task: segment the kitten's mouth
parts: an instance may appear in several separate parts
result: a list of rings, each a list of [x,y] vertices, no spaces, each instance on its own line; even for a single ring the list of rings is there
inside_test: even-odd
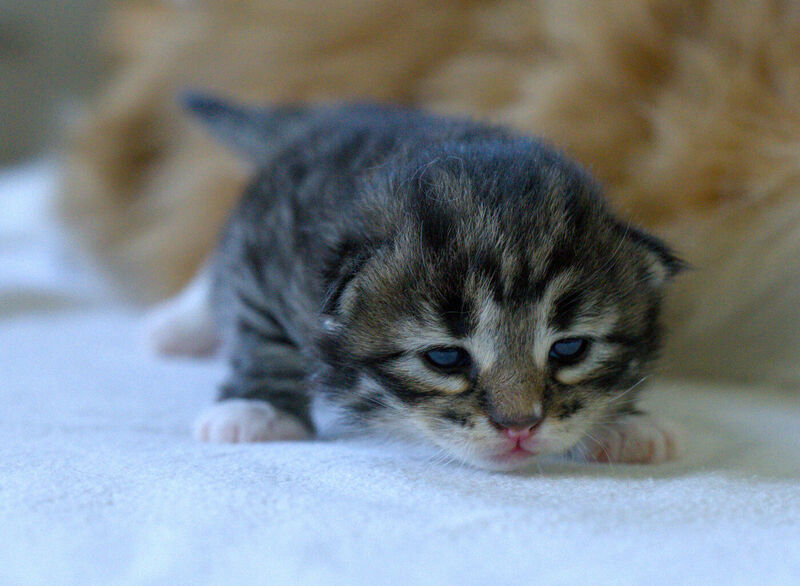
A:
[[[510,449],[492,456],[491,459],[496,462],[504,464],[508,464],[520,462],[531,458],[537,455],[537,453],[524,448],[520,444]]]
[[[543,448],[538,442],[527,441],[523,442],[511,441],[506,441],[495,443],[483,444],[482,448],[462,455],[461,458],[480,468],[501,471],[509,471],[526,467],[536,460]]]
[[[491,458],[495,462],[507,465],[525,461],[537,455],[539,451],[540,438],[538,436],[538,424],[529,428],[522,429],[501,427],[499,431],[504,440],[504,445],[501,451],[492,455]]]
[[[504,465],[511,465],[523,462],[537,456],[538,450],[535,441],[531,446],[530,437],[527,441],[517,438],[517,439],[509,441],[508,445],[501,451],[490,456],[490,458],[493,462]]]

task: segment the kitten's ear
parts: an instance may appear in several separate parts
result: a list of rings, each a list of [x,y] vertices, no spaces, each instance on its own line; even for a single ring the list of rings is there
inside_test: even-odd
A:
[[[660,287],[684,270],[688,268],[688,264],[676,256],[664,242],[650,234],[629,225],[619,227],[624,237],[630,240],[645,250],[649,266],[650,281],[654,287]]]
[[[268,134],[269,120],[274,114],[274,110],[244,106],[235,104],[209,94],[187,91],[180,96],[180,102],[183,108],[192,114],[205,125],[212,135],[225,145],[252,162],[258,162],[264,158],[268,149]]]
[[[362,269],[374,253],[374,249],[365,243],[354,240],[346,240],[331,249],[323,270],[323,277],[327,284],[328,291],[323,304],[323,313],[331,316],[348,314],[351,310],[356,294],[354,285]]]

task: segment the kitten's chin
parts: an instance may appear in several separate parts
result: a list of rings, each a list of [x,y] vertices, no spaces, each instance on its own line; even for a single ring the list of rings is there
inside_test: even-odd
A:
[[[515,450],[504,453],[485,456],[475,464],[481,467],[489,470],[504,471],[509,471],[526,468],[534,464],[537,459],[537,454],[523,450],[515,449]]]
[[[468,454],[450,450],[457,459],[477,468],[494,471],[500,471],[504,472],[527,468],[533,465],[537,460],[539,454],[519,448],[509,450],[500,452],[488,452],[482,453],[471,452]]]
[[[490,427],[479,431],[471,436],[467,435],[444,436],[431,433],[426,433],[428,439],[455,459],[477,468],[494,471],[511,471],[529,468],[544,459],[549,460],[567,454],[578,442],[581,436],[573,430],[569,433],[546,421],[536,433],[522,437],[507,434]]]

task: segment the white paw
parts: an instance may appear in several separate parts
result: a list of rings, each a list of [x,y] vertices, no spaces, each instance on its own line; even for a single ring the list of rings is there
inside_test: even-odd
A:
[[[199,441],[220,443],[259,442],[287,440],[298,440],[306,438],[310,435],[306,427],[292,416],[277,410],[264,401],[241,399],[228,399],[215,404],[200,414],[194,425],[194,436]]]
[[[672,460],[678,457],[681,451],[681,432],[671,424],[653,419],[645,415],[630,415],[605,428],[597,438],[597,442],[589,447],[589,458],[597,462],[644,464],[656,464]]]
[[[209,283],[206,273],[202,273],[178,295],[152,310],[146,319],[145,330],[148,344],[157,354],[168,355],[207,356],[213,354],[219,344],[219,340],[209,306],[208,295]]]

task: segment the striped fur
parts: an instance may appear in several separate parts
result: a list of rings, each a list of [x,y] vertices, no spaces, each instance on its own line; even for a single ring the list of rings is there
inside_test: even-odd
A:
[[[563,453],[573,448],[597,427],[634,411],[635,395],[659,349],[661,334],[658,319],[664,284],[681,266],[661,242],[616,218],[601,196],[600,188],[583,170],[537,140],[465,120],[442,118],[405,109],[364,105],[281,109],[232,108],[212,98],[189,98],[189,107],[237,149],[248,154],[260,170],[230,219],[215,257],[213,303],[232,372],[222,396],[266,400],[311,427],[308,407],[311,396],[319,393],[365,423],[388,424],[429,439],[459,459],[489,466],[500,449],[497,422],[518,422],[542,417],[540,453]],[[473,359],[468,373],[444,375],[426,364],[421,354],[441,345],[463,347]],[[591,340],[586,356],[579,364],[558,368],[547,355],[555,340],[578,336]]]

